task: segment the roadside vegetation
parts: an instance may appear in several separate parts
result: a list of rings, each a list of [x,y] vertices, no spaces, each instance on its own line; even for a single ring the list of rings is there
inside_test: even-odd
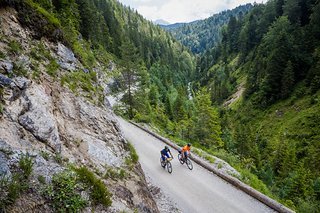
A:
[[[88,72],[77,71],[68,73],[60,73],[56,62],[47,57],[41,59],[45,52],[41,46],[30,53],[35,60],[48,60],[46,71],[53,76],[59,75],[61,84],[67,86],[74,92],[80,94],[83,90],[89,97],[98,97],[99,103],[103,101],[102,88],[97,86],[96,66],[103,63],[107,71],[111,59],[117,63],[115,80],[111,86],[113,92],[122,92],[122,105],[117,107],[116,112],[129,119],[150,124],[158,129],[164,135],[182,145],[188,142],[201,149],[226,161],[241,172],[244,181],[292,208],[300,212],[316,212],[320,205],[319,174],[320,162],[319,128],[320,50],[319,42],[320,34],[319,22],[320,12],[320,2],[315,0],[306,1],[292,0],[271,0],[264,4],[256,4],[246,8],[247,14],[230,14],[229,21],[221,30],[221,42],[207,50],[205,44],[196,48],[204,53],[196,56],[189,49],[181,45],[167,32],[149,22],[130,8],[125,7],[114,0],[87,0],[65,1],[27,0],[2,0],[1,4],[13,5],[18,11],[21,23],[34,29],[37,38],[46,37],[55,41],[61,41],[73,50]],[[239,85],[243,85],[244,95],[229,106],[222,106],[228,97],[236,92]],[[20,44],[10,40],[8,52],[13,55],[19,54],[21,50]],[[83,179],[90,183],[100,185],[87,171],[83,170]],[[134,165],[138,158],[128,145],[131,155],[127,159],[127,165]],[[14,71],[15,75],[26,75],[24,68],[15,65]]]
[[[29,178],[33,170],[33,160],[31,156],[27,153],[28,154],[23,154],[21,155],[18,163],[19,167],[15,170],[12,172],[11,176],[0,176],[0,209],[6,211],[10,206],[14,204],[21,194],[25,192],[29,189]]]

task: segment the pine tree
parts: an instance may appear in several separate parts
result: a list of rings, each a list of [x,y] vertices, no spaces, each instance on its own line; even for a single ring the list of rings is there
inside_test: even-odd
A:
[[[213,107],[211,105],[210,95],[206,89],[201,89],[197,94],[195,100],[196,111],[193,120],[193,135],[194,139],[198,141],[203,145],[207,147],[213,146],[218,148],[223,146],[223,142],[221,139],[221,135],[222,133],[217,110]]]
[[[291,61],[289,60],[283,74],[282,79],[282,87],[281,92],[282,98],[287,98],[293,89],[294,81],[295,83],[294,74],[294,69]]]
[[[134,87],[137,74],[137,72],[139,61],[139,56],[138,56],[136,47],[129,41],[125,41],[121,47],[120,46],[121,54],[122,65],[123,67],[122,74],[125,82],[126,88],[126,99],[124,100],[128,105],[129,109],[128,110],[128,115],[131,120],[134,116],[133,110],[134,106],[133,93],[133,87]]]

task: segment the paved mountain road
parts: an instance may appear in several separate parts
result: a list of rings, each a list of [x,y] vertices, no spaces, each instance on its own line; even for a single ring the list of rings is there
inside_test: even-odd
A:
[[[135,147],[139,156],[139,160],[145,173],[150,179],[152,184],[159,187],[179,206],[177,206],[183,213],[204,213],[208,212],[213,213],[245,213],[274,212],[273,210],[245,193],[234,187],[230,184],[193,162],[194,168],[191,172],[186,166],[179,163],[177,157],[177,151],[171,149],[174,158],[172,162],[173,172],[170,174],[160,166],[160,150],[164,147],[164,143],[126,121],[121,118],[118,118],[122,130],[125,136]]]

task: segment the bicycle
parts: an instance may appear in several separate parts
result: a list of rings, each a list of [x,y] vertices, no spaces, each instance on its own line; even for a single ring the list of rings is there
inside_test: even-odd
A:
[[[190,171],[191,170],[193,169],[193,167],[191,160],[187,157],[189,156],[184,157],[186,158],[182,158],[182,155],[180,150],[178,156],[179,162],[183,165],[185,162],[186,164]]]
[[[168,173],[170,173],[171,175],[172,171],[172,165],[170,161],[173,159],[171,158],[166,158],[164,162],[162,159],[162,157],[160,157],[160,162],[162,167],[165,169],[166,166],[167,168]]]

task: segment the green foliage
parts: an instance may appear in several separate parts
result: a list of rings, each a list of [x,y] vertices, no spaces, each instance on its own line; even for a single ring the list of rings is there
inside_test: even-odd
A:
[[[33,160],[31,156],[27,153],[28,154],[22,154],[19,160],[19,166],[20,168],[23,172],[24,178],[27,179],[28,179],[28,178],[32,172],[33,168],[32,170],[33,164]]]
[[[127,174],[125,171],[126,170],[115,168],[117,169],[109,168],[108,168],[104,176],[106,178],[110,178],[114,180],[124,180],[122,179],[126,178]]]
[[[129,152],[129,156],[126,159],[126,163],[129,167],[133,167],[138,162],[139,158],[138,154],[137,154],[135,149],[133,145],[132,144],[128,142],[126,147]]]
[[[42,150],[41,149],[40,154],[47,162],[49,160],[50,154],[48,152]]]
[[[15,62],[13,64],[13,73],[18,76],[23,76],[27,77],[28,73],[28,69],[27,71],[24,66],[25,65]]]
[[[234,141],[235,144],[234,149],[230,150],[244,156],[252,158],[253,164],[250,169],[253,173],[257,174],[259,178],[265,182],[275,197],[291,207],[303,212],[307,211],[307,203],[316,199],[315,189],[314,184],[319,176],[319,163],[317,151],[319,148],[318,138],[319,126],[319,103],[315,100],[319,98],[319,92],[315,95],[310,96],[306,95],[301,96],[297,94],[301,90],[306,91],[302,85],[302,90],[299,86],[293,92],[295,95],[286,100],[264,110],[255,109],[249,104],[240,107],[237,112],[228,112],[229,117],[223,119],[230,119],[227,123],[229,127],[235,128]],[[318,205],[310,205],[311,209]]]
[[[125,88],[127,92],[123,97],[123,102],[127,104],[129,106],[128,109],[128,116],[131,120],[134,116],[133,111],[134,104],[132,88],[135,83],[135,80],[137,75],[137,71],[138,67],[137,68],[138,63],[138,59],[137,50],[131,41],[127,41],[120,47],[121,53],[122,64],[124,68],[122,71],[122,76],[123,74]]]
[[[217,160],[215,158],[208,156],[207,156],[204,158],[210,162],[211,163],[213,163]]]
[[[25,0],[25,3],[32,7],[33,8],[40,14],[44,16],[49,22],[49,24],[51,24],[55,27],[59,28],[61,25],[60,26],[60,21],[52,14],[42,7],[37,3],[36,3],[31,0]]]
[[[0,55],[0,59],[4,59],[6,56],[1,50]]]
[[[14,173],[10,180],[8,178],[4,177],[0,177],[0,190],[1,194],[0,199],[0,209],[6,210],[10,205],[14,204],[17,198],[19,198],[20,194],[26,190],[28,189],[28,185],[27,180],[25,180],[22,174],[18,173],[15,174]]]
[[[218,46],[222,38],[222,33],[221,33],[223,26],[227,24],[231,16],[232,17],[241,17],[252,9],[253,6],[250,4],[245,4],[247,5],[239,6],[232,10],[228,10],[212,16],[206,19],[197,21],[195,22],[179,24],[175,24],[167,26],[161,26],[165,29],[172,33],[174,37],[184,45],[188,47],[192,52],[197,54],[206,52],[207,50],[212,48]]]
[[[8,44],[9,49],[9,53],[10,51],[11,53],[16,55],[18,54],[22,51],[22,47],[20,43],[15,40],[11,40]]]
[[[210,95],[203,89],[197,93],[195,101],[196,103],[196,111],[195,115],[193,119],[193,131],[194,139],[199,142],[203,145],[208,147],[212,146],[217,147],[223,147],[223,142],[221,139],[221,128],[218,115],[217,110],[211,106]]]
[[[79,177],[80,181],[82,181],[85,185],[91,189],[90,193],[90,197],[94,205],[102,204],[103,205],[107,207],[112,205],[111,197],[111,193],[108,190],[103,182],[94,175],[90,170],[85,167],[79,167],[81,168],[76,168],[75,170]]]
[[[64,171],[53,176],[51,184],[45,189],[45,194],[50,201],[50,205],[58,212],[77,212],[84,208],[88,204],[80,195],[79,191],[82,190],[82,186],[78,184],[77,176],[73,173],[68,171]]]
[[[42,42],[40,42],[32,48],[30,52],[30,56],[37,61],[46,60],[52,61],[54,60],[50,53],[50,51],[46,49],[46,48]]]
[[[2,115],[4,110],[4,108],[1,102],[0,103],[0,115]]]
[[[80,57],[81,62],[87,67],[91,68],[93,67],[95,62],[95,58],[92,52],[91,50],[90,52],[90,43],[89,43],[85,41],[75,41],[72,47],[75,54],[79,59]]]
[[[63,86],[66,84],[72,92],[78,92],[82,91],[86,93],[88,98],[94,101],[96,97],[101,104],[103,101],[100,97],[104,96],[103,95],[103,88],[94,85],[97,81],[97,79],[96,72],[90,71],[87,73],[83,72],[85,71],[80,71],[70,72],[72,73],[67,73],[61,77],[61,85]]]
[[[256,175],[252,174],[249,170],[245,169],[241,169],[243,170],[240,170],[241,176],[242,181],[246,183],[255,189],[266,195],[270,197],[274,197],[273,196],[270,191],[264,183],[260,180],[259,179]]]
[[[54,160],[59,164],[62,164],[63,163],[63,159],[60,153],[56,153],[54,156]]]
[[[19,198],[20,194],[27,190],[29,188],[28,179],[30,175],[32,172],[33,161],[29,154],[24,154],[22,155],[21,155],[18,163],[19,165],[19,170],[15,171],[12,172],[12,176],[10,179],[7,177],[0,176],[0,209],[6,210],[7,207],[15,203],[16,199]]]
[[[57,60],[51,60],[47,66],[47,72],[50,76],[55,77],[56,77],[58,70],[60,66],[59,65],[56,61]]]
[[[41,184],[45,184],[46,182],[46,180],[44,176],[40,175],[39,175],[37,179],[38,179],[38,180]]]

